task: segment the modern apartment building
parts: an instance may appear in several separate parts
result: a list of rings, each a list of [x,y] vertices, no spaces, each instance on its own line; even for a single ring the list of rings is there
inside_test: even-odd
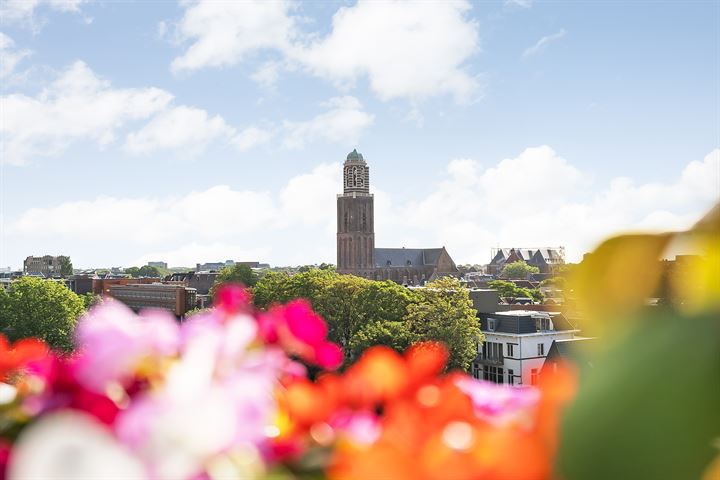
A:
[[[554,341],[572,339],[579,331],[560,312],[547,312],[516,310],[491,313],[479,313],[481,329],[485,336],[485,341],[479,348],[478,355],[473,362],[473,376],[496,383],[514,385],[534,385]]]

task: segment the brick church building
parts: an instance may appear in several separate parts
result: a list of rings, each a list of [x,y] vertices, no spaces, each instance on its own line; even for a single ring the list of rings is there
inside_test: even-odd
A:
[[[337,272],[344,274],[351,274],[374,280],[390,280],[405,285],[422,285],[440,276],[459,274],[457,267],[444,247],[423,249],[397,248],[376,248],[374,228],[374,199],[369,190],[369,167],[361,154],[354,150],[348,155],[343,167],[343,193],[337,196]]]

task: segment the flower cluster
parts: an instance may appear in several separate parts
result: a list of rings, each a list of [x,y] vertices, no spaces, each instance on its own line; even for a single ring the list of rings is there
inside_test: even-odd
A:
[[[0,471],[12,479],[37,478],[259,479],[264,478],[299,478],[366,479],[370,478],[423,479],[542,479],[551,477],[558,413],[571,394],[571,380],[561,375],[541,389],[494,386],[459,373],[444,374],[448,352],[440,343],[417,344],[401,355],[385,347],[373,347],[342,373],[334,373],[344,360],[339,346],[327,340],[327,324],[301,299],[260,313],[252,310],[249,294],[238,286],[226,286],[218,291],[215,308],[180,323],[162,311],[147,311],[137,315],[115,301],[104,302],[81,319],[77,328],[78,352],[70,357],[59,356],[34,339],[10,345],[0,335]],[[309,378],[306,364],[321,372],[314,381]]]

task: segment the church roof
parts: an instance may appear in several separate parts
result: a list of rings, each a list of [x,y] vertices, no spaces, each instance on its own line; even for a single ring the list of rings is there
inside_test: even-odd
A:
[[[364,163],[364,159],[361,153],[357,152],[357,150],[355,149],[347,155],[347,161],[363,161]]]
[[[380,268],[388,266],[413,266],[436,265],[443,249],[441,248],[419,249],[397,248],[375,248],[375,259],[376,267]]]

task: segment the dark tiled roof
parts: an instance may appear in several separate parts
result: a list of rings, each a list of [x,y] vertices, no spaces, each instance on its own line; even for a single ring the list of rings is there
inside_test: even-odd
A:
[[[442,249],[443,248],[423,249],[391,248],[375,248],[375,259],[376,267],[380,268],[389,266],[394,267],[417,266],[437,265]]]
[[[549,358],[559,357],[566,360],[576,361],[586,356],[587,352],[595,342],[596,338],[579,337],[569,339],[555,340],[548,354]],[[552,357],[550,357],[551,353],[552,351]]]
[[[535,319],[529,315],[498,315],[491,313],[478,313],[481,330],[488,331],[488,318],[495,319],[495,328],[493,332],[518,334],[537,333],[536,323]]]

